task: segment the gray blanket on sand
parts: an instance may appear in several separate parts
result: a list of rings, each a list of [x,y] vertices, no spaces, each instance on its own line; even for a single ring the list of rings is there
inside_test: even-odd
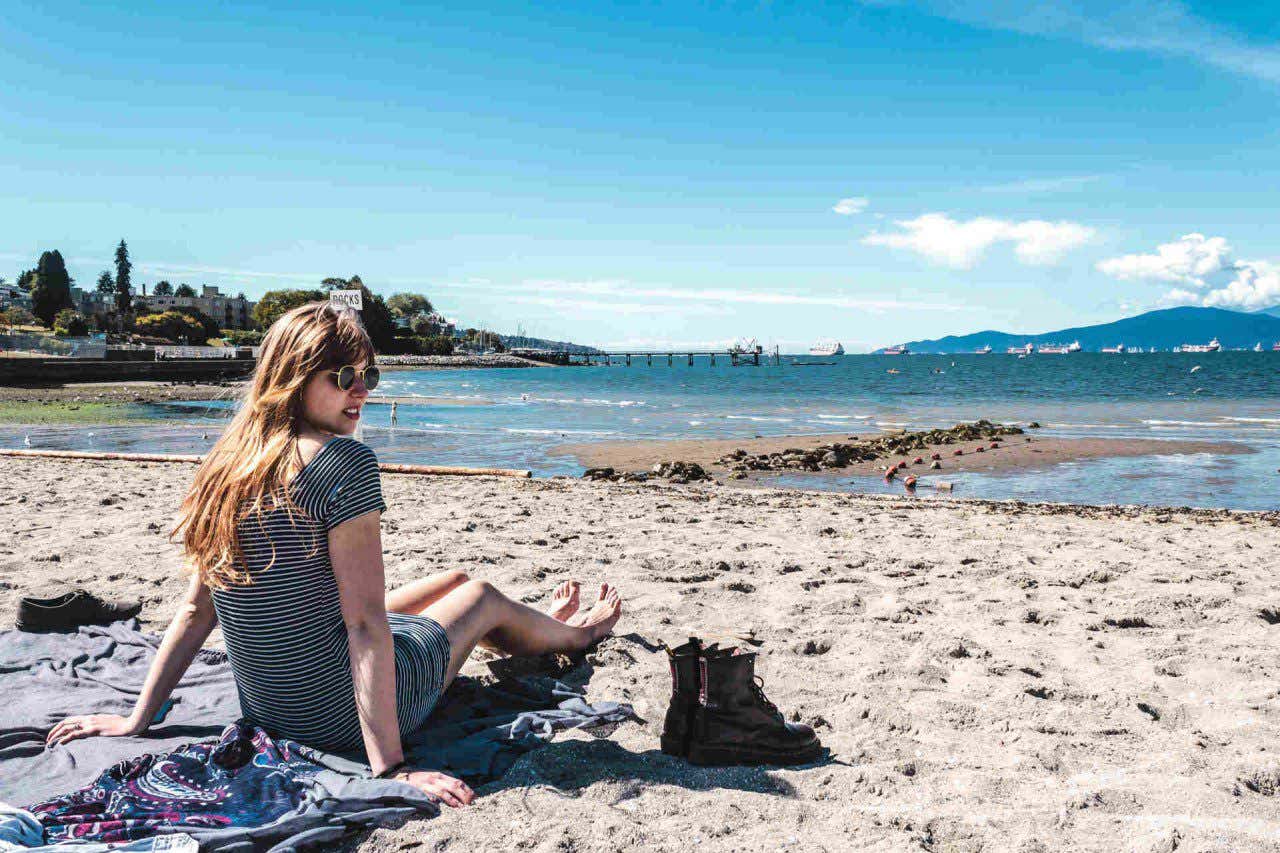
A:
[[[115,763],[140,754],[167,752],[189,742],[218,737],[225,725],[238,719],[241,711],[226,655],[214,650],[201,650],[156,723],[141,737],[84,739],[51,749],[44,748],[44,737],[53,724],[70,714],[130,712],[160,638],[140,631],[136,619],[103,627],[85,627],[74,633],[0,632],[0,801],[21,806],[77,789]],[[555,731],[635,718],[631,706],[615,702],[586,703],[581,693],[548,676],[528,675],[489,686],[461,677],[449,689],[424,727],[405,741],[406,755],[412,764],[458,776],[474,787],[500,778],[520,756],[546,742]],[[237,827],[200,840],[202,849],[291,849],[329,842],[352,827],[377,825],[415,813],[435,814],[435,804],[401,783],[369,779],[364,757],[314,751],[308,756],[327,771],[317,776],[317,794],[272,827]]]

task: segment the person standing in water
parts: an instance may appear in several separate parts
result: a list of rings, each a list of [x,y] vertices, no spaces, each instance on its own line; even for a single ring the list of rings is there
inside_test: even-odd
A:
[[[390,414],[390,424],[393,426],[397,425],[398,419],[397,409],[398,405],[397,401],[391,401]]]

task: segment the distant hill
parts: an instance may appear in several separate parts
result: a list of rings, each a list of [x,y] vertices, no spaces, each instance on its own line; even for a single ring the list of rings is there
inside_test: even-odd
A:
[[[1278,317],[1280,317],[1280,304],[1269,308],[1261,309],[1255,313]]]
[[[1129,347],[1156,348],[1167,350],[1184,343],[1206,343],[1216,336],[1225,349],[1250,348],[1260,341],[1267,350],[1280,339],[1280,316],[1271,312],[1280,311],[1280,306],[1267,312],[1245,313],[1223,309],[1187,306],[1153,311],[1105,324],[1064,329],[1038,334],[1018,334],[990,330],[967,335],[908,342],[909,351],[916,353],[956,353],[971,352],[989,344],[993,351],[1003,353],[1008,347],[1026,344],[1069,343],[1077,340],[1085,351],[1097,351],[1103,347],[1123,344]]]

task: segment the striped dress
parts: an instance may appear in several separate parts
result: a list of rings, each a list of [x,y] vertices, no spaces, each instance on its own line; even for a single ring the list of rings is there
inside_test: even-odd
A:
[[[338,589],[328,550],[327,531],[366,513],[385,510],[376,457],[369,447],[351,438],[335,437],[300,471],[290,486],[291,497],[304,516],[281,509],[242,518],[238,525],[239,542],[253,583],[212,591],[245,719],[276,735],[319,748],[337,751],[364,751]],[[402,737],[422,725],[433,709],[442,690],[449,654],[449,640],[443,628],[431,618],[388,613],[394,647],[397,714]]]

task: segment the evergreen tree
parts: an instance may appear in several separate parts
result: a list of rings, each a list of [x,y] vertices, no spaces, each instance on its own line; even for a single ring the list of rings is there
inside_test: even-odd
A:
[[[111,294],[115,292],[115,281],[108,270],[101,271],[97,280],[96,291],[101,294]]]
[[[195,289],[187,283],[180,283],[174,291],[174,295],[180,297],[194,297],[197,295]]]
[[[47,327],[51,327],[55,316],[63,309],[72,307],[70,295],[71,278],[67,272],[64,260],[58,250],[44,252],[41,256],[36,269],[31,293],[34,315]]]
[[[130,260],[126,242],[122,239],[116,249],[115,258],[116,274],[115,278],[116,286],[116,301],[117,309],[122,313],[127,313],[131,305],[131,276],[132,264]]]
[[[157,282],[153,290],[153,295],[160,296],[166,296],[173,295],[174,289],[170,282],[166,280],[162,280]]]

